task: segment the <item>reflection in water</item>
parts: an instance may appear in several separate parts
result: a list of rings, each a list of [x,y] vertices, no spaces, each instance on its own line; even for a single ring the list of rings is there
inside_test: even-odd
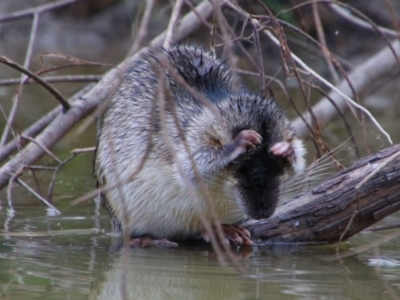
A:
[[[139,249],[125,248],[118,250],[110,250],[111,238],[108,234],[88,234],[84,235],[69,235],[32,237],[0,236],[0,298],[23,299],[224,299],[393,299],[385,292],[389,290],[399,296],[400,274],[398,267],[383,267],[377,268],[369,264],[371,258],[376,258],[376,248],[339,260],[332,260],[335,256],[335,247],[281,248],[255,249],[251,252],[235,252],[245,270],[242,274],[231,264],[225,268],[219,265],[217,257],[211,249],[205,246],[183,246],[173,249],[163,249],[157,248]],[[41,225],[49,221],[38,219],[25,219],[26,224],[22,226],[23,216],[17,214],[11,225],[14,232],[18,229],[42,230]],[[399,245],[395,240],[379,248],[379,255],[394,260],[400,260]],[[82,228],[93,226],[93,218],[72,218],[66,215],[64,220],[59,217],[53,224],[61,223],[61,227],[68,227],[68,223],[75,222]],[[100,218],[100,223],[104,225],[108,218]]]
[[[232,266],[222,270],[215,258],[208,258],[209,252],[171,249],[154,249],[123,249],[112,263],[109,270],[105,272],[105,278],[99,289],[98,299],[123,299],[123,295],[127,294],[127,299],[237,299],[241,293],[237,281],[237,272]]]
[[[108,270],[104,272],[104,280],[100,284],[96,293],[92,294],[92,299],[389,299],[384,293],[384,286],[376,275],[375,271],[355,258],[350,258],[341,263],[335,262],[326,263],[320,260],[315,260],[315,255],[320,251],[316,248],[306,250],[270,249],[264,252],[254,252],[250,258],[242,258],[241,263],[246,267],[246,273],[240,274],[234,267],[221,268],[212,252],[196,249],[154,249],[123,249],[111,262]]]

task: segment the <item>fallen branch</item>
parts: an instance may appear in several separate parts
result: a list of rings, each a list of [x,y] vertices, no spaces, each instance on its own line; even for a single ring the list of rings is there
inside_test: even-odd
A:
[[[371,84],[395,68],[398,68],[397,62],[397,58],[393,56],[390,47],[386,47],[361,64],[356,67],[348,76],[356,92],[359,94],[363,93]],[[324,98],[314,105],[312,109],[320,128],[322,128],[337,116],[337,111],[328,98]],[[298,136],[305,138],[308,134],[306,125],[302,119],[299,117],[294,120],[293,125]],[[343,110],[347,110],[348,106],[345,99],[335,91],[331,91],[329,94],[329,98],[334,101],[339,108]],[[352,92],[346,80],[344,80],[336,87],[342,93],[348,96],[351,96]],[[400,44],[397,40],[392,43],[392,47],[398,56],[400,56]],[[312,124],[312,119],[309,113],[305,113],[304,118],[308,124]]]
[[[279,207],[271,218],[264,220],[246,222],[243,226],[251,232],[255,243],[260,246],[275,243],[309,243],[313,244],[326,243],[334,243],[348,238],[400,209],[400,143],[360,160],[352,166],[330,178],[311,190],[290,202]]]
[[[69,110],[65,112],[61,112],[36,138],[37,143],[50,150],[71,128],[88,115],[97,107],[108,98],[113,91],[119,84],[126,69],[130,67],[140,56],[140,55],[148,49],[144,48],[133,56],[128,58],[122,62],[115,68],[107,72],[99,83],[82,97],[76,100]],[[0,168],[0,189],[7,185],[13,174],[23,167],[32,163],[45,154],[45,150],[33,143],[30,143],[20,152]],[[197,30],[202,23],[201,19],[192,11],[183,18],[177,27],[173,42],[176,42],[186,37]],[[212,4],[207,1],[202,1],[196,8],[196,12],[204,18],[210,16],[213,10]],[[165,38],[165,33],[162,33],[151,41],[150,46],[155,48],[161,46]]]

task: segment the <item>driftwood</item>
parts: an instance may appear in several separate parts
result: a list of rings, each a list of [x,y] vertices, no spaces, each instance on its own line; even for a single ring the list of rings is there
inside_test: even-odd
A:
[[[290,202],[280,206],[271,218],[258,221],[250,221],[243,225],[252,233],[252,238],[257,245],[263,245],[275,243],[334,243],[348,238],[400,209],[400,144],[391,147],[357,161],[354,165],[341,172]]]

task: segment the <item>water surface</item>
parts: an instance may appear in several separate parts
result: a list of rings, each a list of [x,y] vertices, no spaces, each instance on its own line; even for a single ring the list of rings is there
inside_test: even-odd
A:
[[[18,185],[12,189],[12,210],[10,210],[5,189],[0,192],[0,299],[233,299],[251,300],[256,299],[398,299],[400,295],[400,251],[399,232],[395,230],[373,233],[363,232],[340,246],[338,254],[335,246],[298,247],[294,246],[247,249],[233,249],[237,261],[244,270],[240,271],[229,259],[226,267],[221,266],[214,251],[208,245],[183,245],[174,249],[147,249],[119,248],[110,234],[109,217],[96,201],[92,200],[73,207],[70,201],[94,188],[94,181],[91,175],[92,154],[84,154],[65,166],[58,174],[54,194],[54,204],[63,214],[57,215],[48,211],[31,195]],[[41,23],[38,30],[39,34],[34,53],[43,52],[60,52],[86,59],[116,64],[123,58],[129,46],[129,32],[110,48],[109,37],[85,31],[86,24],[71,24],[52,27]],[[367,106],[385,129],[392,135],[393,142],[400,142],[400,111],[398,85],[394,83],[389,85],[371,100],[366,102]],[[21,105],[14,126],[15,131],[21,130],[58,104],[39,86],[24,87]],[[363,155],[389,145],[368,121],[365,132],[356,120],[349,115],[350,125]],[[22,63],[29,33],[27,20],[23,31],[14,31],[9,24],[1,44],[2,53]],[[73,148],[95,146],[95,129],[93,125],[82,135],[70,134],[55,147],[54,151],[60,159],[66,159]],[[323,131],[324,138],[333,149],[349,138],[339,117]],[[15,87],[0,87],[1,105],[6,112],[11,108]],[[46,172],[37,172],[38,182],[42,192],[45,196],[52,173]],[[357,159],[350,144],[346,143],[341,149],[341,156],[347,164]],[[63,84],[56,86],[67,96],[82,88],[82,84]],[[0,79],[20,75],[0,65]],[[74,70],[78,74],[102,73],[104,69],[83,68]],[[385,219],[383,224],[397,224],[400,219],[398,214]],[[36,163],[44,165],[56,165],[53,159],[46,157]],[[28,175],[22,178],[32,186],[36,186],[32,176]],[[0,118],[0,129],[5,125],[4,119]],[[310,142],[310,160],[314,156]],[[364,134],[369,144],[365,148]]]

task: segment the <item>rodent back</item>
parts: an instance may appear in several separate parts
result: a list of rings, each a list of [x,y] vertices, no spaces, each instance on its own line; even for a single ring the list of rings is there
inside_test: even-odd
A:
[[[209,52],[205,52],[203,49],[196,46],[179,46],[177,45],[168,50],[163,50],[164,54],[173,68],[175,68],[184,79],[188,85],[194,88],[199,92],[206,96],[211,102],[216,102],[230,95],[232,88],[232,76],[231,71],[227,65],[222,61],[216,58]],[[184,95],[196,102],[198,101],[182,86],[176,83],[176,79],[167,73],[169,86],[172,91],[179,95]]]

